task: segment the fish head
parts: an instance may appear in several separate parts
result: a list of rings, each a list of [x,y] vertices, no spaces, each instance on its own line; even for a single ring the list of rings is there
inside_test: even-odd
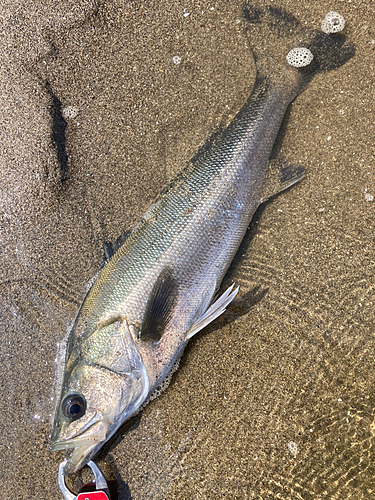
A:
[[[50,448],[54,450],[68,450],[68,458],[64,471],[71,474],[83,467],[98,451],[120,426],[127,419],[138,410],[150,390],[147,372],[132,337],[123,334],[127,327],[118,322],[98,329],[88,340],[82,342],[80,348],[73,349],[66,364],[61,395],[56,411]]]

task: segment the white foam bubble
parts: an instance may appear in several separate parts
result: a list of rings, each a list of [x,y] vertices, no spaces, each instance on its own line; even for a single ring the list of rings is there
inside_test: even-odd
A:
[[[169,386],[173,375],[177,370],[179,366],[180,360],[179,358],[173,365],[171,369],[167,375],[149,397],[147,402],[151,401],[159,397],[168,387]]]
[[[173,374],[177,371],[180,361],[180,357],[178,360],[173,363],[172,367],[166,376],[155,389],[142,404],[136,414],[145,408],[148,404],[148,403],[157,398],[167,389],[171,382]]]
[[[64,118],[71,119],[75,119],[79,112],[79,109],[72,106],[68,106],[62,109],[62,114]]]
[[[297,47],[290,50],[287,55],[286,59],[289,64],[294,67],[303,67],[309,65],[312,61],[314,57],[310,50],[304,47]]]
[[[295,442],[291,441],[287,444],[290,454],[295,457],[297,455],[298,451],[298,446]]]
[[[322,31],[328,34],[340,32],[344,29],[345,25],[345,20],[343,16],[334,11],[329,11],[331,12],[328,12],[322,23],[321,27]]]

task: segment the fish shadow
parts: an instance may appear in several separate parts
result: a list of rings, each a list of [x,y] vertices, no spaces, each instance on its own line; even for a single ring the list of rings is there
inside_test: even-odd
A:
[[[136,430],[139,426],[142,415],[142,411],[130,419],[121,426],[114,436],[107,441],[96,456],[94,460],[98,460],[102,458],[109,464],[112,471],[112,475],[115,479],[111,481],[108,481],[115,500],[131,500],[133,499],[129,485],[125,479],[123,479],[123,473],[117,466],[111,455],[111,451],[115,449],[123,440],[129,432]]]
[[[111,465],[115,478],[116,476],[116,499],[121,500],[132,500],[132,497],[130,489],[128,483],[124,480],[122,478],[121,473],[119,469],[113,461]],[[139,422],[140,418],[139,416],[138,420]]]
[[[225,312],[210,325],[203,329],[203,331],[194,337],[198,339],[207,334],[212,333],[219,329],[232,323],[248,313],[255,306],[262,301],[269,291],[269,287],[263,287],[260,285],[256,285],[239,297],[234,299]],[[243,266],[243,261],[247,258],[250,246],[254,237],[256,236],[258,228],[258,224],[267,205],[268,205],[279,196],[284,194],[284,191],[276,194],[270,199],[260,205],[256,211],[241,243],[223,280],[220,290],[219,295],[230,286],[238,281],[238,272]],[[279,155],[282,142],[276,141],[273,152],[270,158],[271,159]],[[188,351],[194,343],[194,341],[189,343],[186,350]],[[280,131],[282,136],[285,129],[282,127]],[[241,278],[241,270],[239,274]]]
[[[255,285],[238,299],[234,299],[233,303],[228,306],[227,311],[212,324],[210,331],[214,331],[220,328],[224,325],[228,325],[240,317],[245,315],[267,295],[270,287],[262,287],[259,285]],[[243,262],[248,254],[250,245],[257,233],[258,228],[258,224],[265,209],[266,203],[262,203],[256,211],[245,235],[235,256],[224,278],[222,288],[225,289],[235,282],[234,276],[243,266]],[[206,328],[203,332],[207,332]]]

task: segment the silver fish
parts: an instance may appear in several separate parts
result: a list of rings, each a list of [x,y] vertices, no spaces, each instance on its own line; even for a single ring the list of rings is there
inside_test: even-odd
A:
[[[73,472],[84,466],[127,419],[135,414],[171,370],[190,338],[225,311],[237,292],[233,285],[219,297],[215,298],[223,278],[241,242],[254,213],[260,204],[271,196],[297,182],[304,174],[304,167],[286,164],[279,159],[270,162],[271,152],[287,107],[317,72],[342,66],[354,53],[354,46],[344,43],[345,38],[303,29],[294,18],[280,10],[269,7],[260,10],[247,5],[243,11],[249,25],[277,30],[280,36],[293,36],[291,43],[304,38],[304,49],[296,49],[286,63],[286,53],[272,54],[266,48],[257,52],[258,75],[251,95],[229,126],[197,154],[145,214],[143,218],[101,271],[81,305],[68,339],[65,370],[60,399],[56,411],[51,447],[55,450],[69,449],[66,473]]]

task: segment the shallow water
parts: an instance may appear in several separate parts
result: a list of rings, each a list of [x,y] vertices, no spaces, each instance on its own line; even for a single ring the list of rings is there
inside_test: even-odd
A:
[[[260,209],[224,284],[240,283],[242,300],[191,341],[169,389],[122,429],[105,448],[99,463],[109,478],[118,480],[121,499],[247,498],[266,499],[368,499],[375,488],[374,459],[374,261],[374,73],[375,27],[371,1],[334,2],[329,8],[339,11],[347,20],[346,34],[356,45],[356,56],[339,70],[317,77],[292,105],[283,143],[283,153],[289,160],[305,164],[308,175],[301,183]],[[6,38],[2,47],[1,124],[1,292],[2,304],[0,357],[2,364],[0,379],[0,492],[13,498],[59,498],[56,469],[64,454],[49,452],[57,344],[63,340],[88,283],[100,266],[103,242],[115,239],[121,231],[131,228],[159,192],[213,132],[231,119],[251,91],[256,73],[250,49],[251,39],[240,19],[242,2],[125,2],[114,0],[90,10],[86,3],[64,2],[57,13],[52,1],[39,8],[24,0],[1,9]],[[66,115],[66,161],[59,165],[51,144],[50,94],[44,88],[46,79]],[[318,27],[327,10],[325,2],[275,1],[308,26]],[[55,140],[63,133],[59,115],[55,120]],[[58,179],[67,178],[61,189]]]

